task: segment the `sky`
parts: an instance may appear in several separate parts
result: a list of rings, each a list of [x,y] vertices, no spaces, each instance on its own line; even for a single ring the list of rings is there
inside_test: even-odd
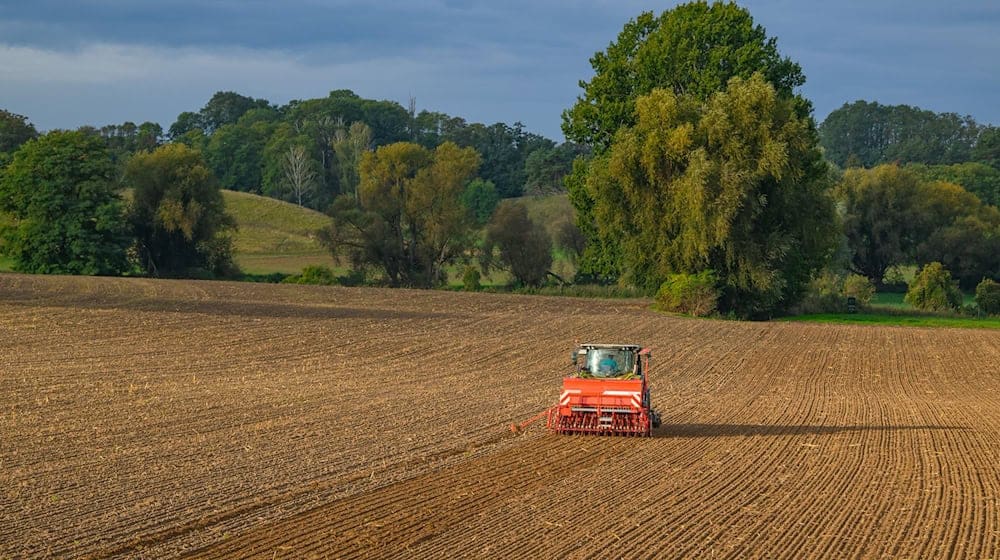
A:
[[[216,91],[233,91],[283,104],[293,99],[324,97],[332,90],[349,89],[364,97],[398,101],[405,107],[412,96],[419,110],[439,111],[474,122],[522,122],[527,130],[561,141],[561,114],[581,93],[578,82],[592,77],[589,58],[615,40],[625,23],[644,11],[663,12],[677,2],[621,0],[0,0],[0,108],[26,116],[41,130],[153,120],[167,129],[182,111],[198,111]],[[844,104],[860,99],[970,115],[981,123],[1000,124],[1000,2],[988,0],[744,0],[740,2],[777,42],[780,53],[800,63],[807,80],[800,92],[813,101],[817,121]]]

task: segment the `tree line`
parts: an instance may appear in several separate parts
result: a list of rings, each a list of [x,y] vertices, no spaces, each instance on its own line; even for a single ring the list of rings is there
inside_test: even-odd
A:
[[[21,271],[53,273],[108,274],[127,273],[176,276],[231,275],[236,272],[232,259],[233,220],[225,214],[219,189],[226,187],[269,195],[326,211],[334,220],[319,236],[338,259],[345,259],[361,273],[373,272],[387,284],[429,287],[443,282],[445,266],[479,251],[481,228],[506,228],[502,218],[490,221],[501,199],[528,192],[556,192],[581,148],[525,132],[520,124],[487,126],[438,113],[407,111],[394,102],[365,100],[347,91],[335,91],[326,99],[294,101],[283,107],[230,92],[217,92],[201,111],[181,113],[166,135],[154,123],[112,125],[38,134],[26,117],[5,112],[0,119],[1,140],[0,209],[13,221],[1,224],[4,251]],[[510,224],[519,230],[504,242],[491,241],[501,255],[481,258],[484,267],[504,267],[511,259],[504,250],[522,234],[544,229],[539,225]],[[535,285],[545,272],[516,270],[514,278]],[[77,160],[90,162],[85,168],[73,164]],[[551,242],[540,250],[550,254]]]
[[[810,101],[796,91],[806,81],[800,66],[785,55],[745,8],[729,3],[695,1],[658,13],[646,12],[626,24],[614,42],[591,58],[594,73],[573,105],[563,113],[563,145],[524,131],[520,125],[484,125],[391,102],[366,100],[346,90],[283,106],[229,92],[218,92],[200,111],[182,113],[166,134],[176,158],[198,153],[204,168],[222,187],[258,192],[328,211],[332,223],[320,235],[333,254],[357,270],[397,287],[441,285],[447,266],[475,261],[485,270],[502,265],[524,284],[540,284],[549,276],[553,243],[578,266],[576,282],[616,283],[662,294],[661,302],[743,317],[766,317],[793,309],[830,274],[842,280],[852,272],[873,286],[885,284],[888,271],[903,264],[932,265],[956,275],[964,290],[1000,276],[1000,222],[995,128],[958,116],[862,102],[846,105],[817,126]],[[122,154],[128,180],[156,182],[131,165],[154,165],[128,152],[166,157],[163,146],[148,153],[152,126],[109,127],[83,136],[102,138],[105,151]],[[564,184],[574,209],[574,223],[560,228],[556,239],[516,204],[496,205],[501,198],[560,189]],[[187,238],[201,206],[189,206],[184,196],[130,222],[137,240],[139,222],[163,219],[162,231]],[[167,253],[155,254],[136,243],[133,252],[141,262],[168,262]],[[9,185],[19,176],[19,149],[4,176]],[[0,142],[25,131],[4,125]]]
[[[282,107],[233,92],[217,92],[199,112],[182,112],[168,130],[168,138],[201,150],[223,188],[256,193],[293,202],[325,212],[338,195],[356,192],[359,180],[357,171],[362,153],[397,142],[410,142],[431,150],[446,142],[475,149],[482,161],[476,176],[492,184],[499,198],[517,197],[525,193],[558,190],[579,148],[561,144],[525,130],[521,123],[486,125],[428,110],[416,111],[414,99],[406,109],[396,102],[365,99],[348,90],[335,90],[325,98],[292,101]]]

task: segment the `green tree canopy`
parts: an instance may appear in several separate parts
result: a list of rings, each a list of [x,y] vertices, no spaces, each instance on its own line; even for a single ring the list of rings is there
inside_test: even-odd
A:
[[[477,225],[485,225],[490,219],[500,200],[495,188],[492,182],[477,178],[470,182],[466,187],[462,196],[462,203],[470,210]]]
[[[431,151],[417,144],[402,142],[380,147],[375,151],[365,153],[361,161],[358,196],[342,195],[335,200],[332,212],[332,224],[323,234],[322,239],[336,257],[346,256],[356,268],[373,267],[381,271],[389,285],[429,287],[444,281],[444,266],[463,254],[470,244],[471,214],[461,200],[465,186],[475,174],[480,162],[475,150],[446,142]]]
[[[779,54],[775,38],[769,38],[762,26],[756,25],[747,10],[732,3],[702,2],[685,3],[656,16],[650,11],[627,23],[617,39],[603,52],[596,53],[590,61],[596,75],[588,82],[580,82],[583,92],[574,106],[563,113],[563,130],[567,139],[591,146],[600,153],[610,145],[618,129],[636,123],[635,100],[655,89],[663,89],[705,100],[714,92],[724,89],[732,76],[747,78],[758,72],[777,89],[780,96],[791,97],[794,89],[805,82],[800,66]],[[805,116],[809,111],[808,102],[798,99],[800,115]]]
[[[219,181],[222,188],[233,190],[258,193],[262,191],[264,168],[264,151],[273,129],[272,123],[267,121],[245,122],[241,121],[234,124],[226,124],[222,126],[211,135],[204,149],[204,158]]]
[[[858,168],[847,170],[836,192],[843,215],[844,232],[852,255],[851,268],[879,285],[889,267],[903,264],[941,262],[955,273],[964,288],[970,289],[983,277],[997,274],[1000,262],[1000,210],[984,204],[974,195],[958,185],[944,181],[924,181],[911,167],[901,168],[895,165],[881,165],[869,170]]]
[[[103,275],[121,273],[127,266],[125,251],[129,241],[123,215],[123,206],[113,184],[114,169],[109,152],[100,138],[81,132],[54,131],[24,144],[16,151],[10,164],[0,175],[0,211],[9,213],[14,221],[3,230],[5,252],[15,260],[15,268],[24,272]]]
[[[200,111],[198,123],[205,132],[210,134],[221,127],[228,124],[236,124],[243,115],[253,109],[261,108],[266,109],[270,107],[270,103],[265,99],[256,99],[230,91],[218,91],[212,97]]]
[[[782,96],[758,74],[748,80],[733,78],[725,91],[711,95],[707,103],[692,95],[678,95],[668,90],[656,90],[636,101],[636,125],[619,131],[607,153],[594,159],[582,185],[592,206],[597,236],[619,251],[624,280],[654,291],[670,274],[694,274],[713,269],[721,287],[720,309],[748,316],[764,315],[795,302],[814,272],[825,264],[833,245],[835,221],[826,168],[819,153],[810,119],[798,116],[793,100]]]
[[[527,194],[547,194],[565,191],[564,178],[572,172],[573,161],[578,157],[588,155],[588,151],[585,147],[571,142],[566,142],[550,148],[542,147],[531,152],[525,162],[526,183],[525,190]]]
[[[950,164],[970,161],[983,128],[968,116],[962,117],[954,113],[936,113],[907,105],[887,105],[859,100],[831,112],[819,127],[820,139],[827,158],[839,166],[858,165],[869,168],[882,163],[900,163],[915,162],[929,164]]]
[[[33,124],[28,121],[27,117],[10,112],[6,110],[0,109],[0,153],[4,153],[11,154],[24,143],[37,137],[38,133]]]
[[[949,165],[908,164],[905,168],[914,173],[924,182],[937,181],[944,181],[959,185],[969,192],[975,195],[984,203],[1000,207],[1000,170],[985,164],[976,162],[968,162]]]
[[[231,239],[225,234],[235,226],[235,222],[225,211],[223,199],[216,179],[198,152],[182,144],[167,144],[150,153],[141,153],[134,156],[125,168],[124,184],[134,189],[133,200],[129,210],[129,221],[135,234],[140,264],[147,273],[158,276],[182,276],[207,272],[216,275],[226,275],[235,270],[231,258]]]

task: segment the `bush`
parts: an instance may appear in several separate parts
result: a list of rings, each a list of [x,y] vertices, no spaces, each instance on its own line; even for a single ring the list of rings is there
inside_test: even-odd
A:
[[[525,205],[520,202],[509,202],[499,206],[490,221],[480,259],[484,273],[493,268],[508,269],[517,282],[525,286],[538,287],[542,285],[552,264],[552,241],[544,226],[530,219]],[[494,255],[494,248],[498,248],[499,256],[498,260]]]
[[[716,287],[716,278],[713,270],[706,270],[696,274],[678,274],[670,275],[666,281],[661,285],[656,295],[657,306],[661,311],[677,312],[702,317],[710,315],[715,312],[718,295]]]
[[[983,279],[976,288],[975,295],[975,300],[978,307],[983,313],[990,315],[1000,315],[1000,284],[990,279]]]
[[[367,276],[366,271],[362,268],[349,271],[346,275],[337,277],[336,279],[339,284],[346,287],[356,287],[365,285],[367,281]]]
[[[854,297],[859,305],[869,305],[875,293],[875,285],[866,277],[861,275],[853,274],[847,277],[843,282],[843,288],[842,292],[845,297]]]
[[[904,299],[905,302],[918,309],[932,311],[958,310],[962,303],[962,295],[948,270],[940,262],[933,262],[928,264],[919,272],[910,285]]]
[[[810,282],[807,293],[795,308],[794,312],[801,314],[834,313],[842,313],[847,311],[847,303],[844,295],[844,279],[839,275],[830,271],[825,271]]]
[[[291,276],[282,281],[283,283],[317,285],[334,285],[338,283],[337,279],[332,269],[328,267],[320,265],[311,265],[304,268],[300,274]]]
[[[467,265],[464,270],[462,280],[464,291],[479,291],[481,288],[481,275],[479,271],[475,266]]]

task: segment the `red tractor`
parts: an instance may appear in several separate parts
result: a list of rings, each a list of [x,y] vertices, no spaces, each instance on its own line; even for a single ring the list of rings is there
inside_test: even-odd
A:
[[[648,382],[650,349],[631,344],[582,344],[573,354],[574,373],[563,379],[563,388],[558,405],[549,409],[547,424],[549,429],[564,434],[606,434],[648,436],[660,423],[659,415],[650,407]]]
[[[582,344],[572,354],[574,373],[563,379],[563,388],[558,404],[546,411],[548,429],[563,434],[602,434],[650,436],[652,428],[659,427],[659,415],[651,409],[648,379],[651,350],[630,344]]]

